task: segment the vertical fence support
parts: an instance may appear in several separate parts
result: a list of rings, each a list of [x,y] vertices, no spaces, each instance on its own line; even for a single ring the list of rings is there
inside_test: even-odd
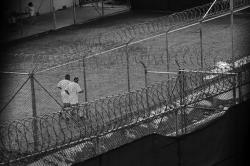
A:
[[[34,73],[30,73],[29,77],[30,79],[31,86],[31,90],[32,106],[32,112],[33,121],[32,123],[33,127],[33,131],[34,147],[34,151],[37,151],[38,149],[38,130],[37,117],[36,102],[35,90],[34,81]]]
[[[166,33],[166,51],[167,65],[167,71],[170,71],[170,62],[169,52],[168,48],[169,50],[168,37],[168,30]],[[168,73],[168,80],[170,78]]]
[[[95,151],[96,155],[100,154],[100,140],[98,136],[96,138]]]
[[[128,42],[126,45],[126,64],[127,78],[127,89],[129,93],[131,91],[130,82],[130,66],[129,62],[130,64],[129,59],[128,46]]]
[[[127,4],[129,8],[130,10],[131,8],[131,0],[127,0]]]
[[[233,104],[237,104],[237,98],[236,94],[237,88],[237,75],[233,75],[233,91],[232,89],[233,93]]]
[[[76,24],[76,0],[73,0],[73,23]]]
[[[200,52],[201,50],[200,54],[200,58],[201,70],[203,70],[203,40],[202,25],[202,21],[201,19],[199,24],[200,38]]]
[[[238,96],[239,100],[239,103],[241,103],[243,99],[242,98],[242,88],[241,90],[242,86],[242,74],[239,70],[238,76],[237,74],[238,78],[237,77],[238,86],[238,94],[239,98]]]
[[[230,31],[231,35],[231,57],[233,64],[233,69],[235,69],[234,58],[234,44],[233,39],[234,41],[234,35],[233,31],[234,27],[234,18],[233,14],[234,4],[233,5],[234,1],[235,0],[230,0],[230,13],[231,11],[230,18],[230,27],[231,33]],[[233,95],[234,103],[235,105],[237,101],[236,100],[236,80],[237,80],[234,76],[234,82]]]
[[[50,0],[50,3],[53,15],[53,21],[54,29],[56,29],[57,28],[56,17],[54,4],[54,0]]]
[[[149,110],[149,105],[148,92],[148,88],[147,75],[148,73],[146,65],[141,61],[140,62],[142,65],[144,69],[144,79],[145,83],[144,87],[145,85],[146,95],[146,107],[147,105],[146,113],[146,117],[148,117],[150,115]]]
[[[184,72],[183,70],[179,70],[179,80],[180,96],[180,114],[181,118],[180,116],[181,122],[180,120],[181,133],[184,134],[185,132],[185,116],[184,101]]]
[[[83,71],[84,85],[84,99],[86,103],[88,101],[87,94],[88,94],[87,91],[87,86],[86,73],[86,69],[85,58],[84,56],[82,61],[83,65]],[[86,110],[86,113],[85,114],[87,119],[89,119],[89,111],[88,113],[89,110],[87,108],[88,108],[87,106],[85,112]]]
[[[129,44],[131,40],[126,44],[126,60],[127,74],[127,87],[129,98],[129,102],[128,100],[129,104],[129,111],[131,112],[132,111],[131,108],[131,101],[130,94],[131,90],[130,81],[130,61],[129,60],[130,56],[129,58],[128,48],[128,44]]]
[[[234,41],[233,43],[234,39],[234,31],[233,33],[234,27],[234,13],[233,15],[234,3],[233,5],[234,1],[235,0],[230,0],[230,13],[231,11],[230,18],[230,23],[231,37],[231,57],[233,61],[234,57]],[[233,67],[235,67],[234,65]]]
[[[89,101],[88,100],[87,95],[87,86],[86,73],[86,69],[85,58],[84,56],[82,61],[83,65],[83,71],[84,85],[84,94],[85,102]]]
[[[105,0],[102,0],[101,3],[102,12],[102,16],[104,16],[104,2],[103,1]]]
[[[183,112],[183,118],[184,132],[184,133],[188,132],[186,131],[187,127],[186,129],[187,125],[187,121],[186,110],[185,93],[185,87],[187,87],[186,80],[186,76],[184,70],[182,74],[183,75],[182,80],[182,98]]]
[[[177,108],[175,111],[175,132],[177,137],[179,134],[179,126],[178,128],[179,124],[178,126],[179,121],[178,118],[178,114],[179,110]],[[180,70],[179,68],[179,72],[178,72],[176,84],[178,85],[178,81],[181,79],[181,75]]]

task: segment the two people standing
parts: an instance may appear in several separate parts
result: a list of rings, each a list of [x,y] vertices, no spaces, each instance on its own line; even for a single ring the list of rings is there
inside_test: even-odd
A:
[[[80,78],[76,77],[75,76],[74,81],[70,81],[70,75],[68,74],[66,74],[64,79],[60,81],[59,82],[57,85],[61,92],[61,96],[63,104],[63,107],[66,108],[71,106],[73,107],[77,107],[79,105],[78,96],[79,93],[83,93],[83,91],[78,83],[79,79]]]

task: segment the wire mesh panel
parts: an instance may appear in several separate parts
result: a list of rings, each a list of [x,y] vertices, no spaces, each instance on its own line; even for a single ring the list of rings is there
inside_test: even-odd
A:
[[[81,61],[79,60],[80,61],[75,61],[71,63],[60,65],[59,66],[55,68],[51,68],[50,70],[46,71],[39,72],[35,75],[36,83],[39,85],[39,89],[37,89],[37,95],[40,110],[39,114],[43,114],[56,112],[61,111],[61,107],[63,107],[63,105],[60,90],[58,86],[59,81],[65,79],[65,75],[68,74],[71,76],[70,80],[73,81],[74,77],[78,77],[79,79],[79,84],[82,89],[84,88],[84,83],[83,78],[84,76],[83,71],[83,67]],[[83,95],[79,95],[79,103],[83,103],[84,101],[84,97]]]
[[[102,97],[118,94],[122,92],[126,92],[127,90],[127,74],[126,67],[127,65],[125,48],[120,48],[120,49],[105,53],[100,56],[94,56],[85,58],[87,84],[88,98],[90,100],[96,99]]]
[[[234,19],[233,32],[233,36],[230,37],[232,37],[234,42],[233,41],[234,59],[231,61],[235,61],[240,59],[244,57],[249,55],[249,48],[247,45],[248,42],[249,44],[249,38],[244,37],[244,35],[248,33],[249,31],[247,27],[249,27],[249,22],[246,22],[243,24],[238,23],[238,19],[246,20],[249,19],[249,10],[247,9],[234,13]],[[245,1],[238,1],[239,5],[243,5],[241,4]]]
[[[206,124],[210,120],[222,115],[229,106],[233,105],[240,95],[240,90],[235,92],[235,87],[240,79],[235,77],[235,73],[231,73],[233,66],[226,56],[219,60],[213,57],[224,55],[223,50],[229,50],[228,37],[223,37],[225,28],[229,36],[228,28],[223,27],[219,30],[223,33],[213,34],[214,27],[208,23],[204,23],[206,27],[204,35],[205,39],[212,38],[208,41],[204,40],[202,44],[198,39],[200,34],[199,27],[194,27],[194,31],[187,29],[181,33],[172,33],[169,24],[173,30],[192,23],[203,16],[208,9],[209,4],[182,12],[134,26],[130,26],[87,40],[77,41],[67,47],[67,43],[49,51],[58,53],[51,56],[44,54],[27,54],[28,66],[20,65],[24,72],[30,72],[32,68],[35,73],[28,74],[27,83],[25,83],[25,79],[17,77],[2,77],[8,89],[14,87],[14,91],[7,91],[5,97],[15,96],[16,98],[2,102],[19,103],[7,105],[3,111],[10,110],[14,107],[18,107],[23,117],[29,116],[36,111],[39,116],[34,118],[11,122],[1,126],[0,148],[1,163],[12,162],[17,164],[27,163],[38,160],[36,158],[42,158],[37,164],[71,163],[89,158],[125,144],[150,133],[159,133],[165,135],[174,135],[183,134],[191,131],[201,124]],[[66,74],[70,74],[71,78],[76,76],[80,78],[79,85],[86,91],[80,97],[80,106],[63,109],[60,93],[56,85]],[[140,61],[144,63],[152,70],[175,70],[185,68],[193,69],[202,67],[201,63],[204,62],[205,67],[211,71],[201,71],[181,70],[175,73],[176,76],[170,79],[160,73],[152,75],[148,70],[148,83],[143,82],[143,68]],[[228,2],[217,2],[207,15],[209,19],[229,11]],[[213,35],[228,44],[222,49],[221,54],[214,48],[216,44],[213,39]],[[237,8],[247,5],[250,1],[239,1]],[[241,75],[242,80],[247,82],[248,71]],[[238,60],[237,64],[248,62],[247,58]],[[8,63],[8,67],[14,70],[19,67]],[[98,53],[116,46],[120,46],[100,54]],[[168,29],[168,46],[165,34]],[[153,40],[145,37],[155,35]],[[191,44],[185,44],[188,40],[192,40]],[[201,53],[205,55],[202,62]],[[159,36],[154,34],[163,32]],[[188,38],[182,39],[184,35]],[[143,38],[148,41],[139,40]],[[59,61],[60,65],[55,66]],[[19,53],[17,57],[23,55]],[[24,58],[22,62],[26,64]],[[93,99],[105,97],[97,100]],[[174,39],[182,40],[181,42]]]
[[[87,144],[93,148],[92,157],[96,155],[129,142],[144,135],[155,132],[166,135],[176,135],[185,133],[191,130],[193,124],[207,117],[213,119],[215,112],[210,115],[205,114],[205,110],[212,110],[216,108],[219,110],[214,102],[214,97],[231,91],[234,87],[234,74],[228,73],[223,73],[192,71],[181,71],[177,77],[167,81],[153,84],[144,89],[139,90],[121,95],[101,99],[83,104],[79,108],[66,110],[62,113],[47,114],[35,119],[29,119],[19,122],[14,122],[2,127],[2,131],[8,131],[5,137],[1,137],[1,145],[5,151],[13,151],[11,154],[15,154],[17,150],[22,153],[17,155],[25,156],[30,153],[38,152],[43,150],[51,151],[53,147],[61,145],[62,149],[66,148],[67,150],[60,151],[67,154],[64,155],[69,156],[67,146],[74,147],[67,143],[74,142],[79,145],[78,148],[84,154],[84,148],[79,148],[84,145],[76,141],[92,140]],[[48,162],[50,157],[55,157],[56,153],[51,156],[47,156],[44,162]],[[7,138],[10,136],[17,141],[15,144]],[[213,98],[210,105],[208,101],[206,101]],[[13,155],[7,157],[13,159]],[[233,104],[229,102],[226,106]],[[20,145],[21,142],[25,142],[25,144]],[[33,130],[36,125],[37,130]],[[202,102],[208,105],[202,105]],[[19,132],[14,132],[18,129]]]
[[[204,67],[208,67],[212,65],[211,64],[215,65],[216,63],[220,61],[227,62],[233,57],[229,56],[232,55],[232,46],[231,39],[230,18],[231,17],[227,16],[222,18],[203,23],[202,22],[202,26],[206,27],[210,27],[208,28],[203,28],[202,35],[203,44],[203,48],[204,62],[205,62]],[[213,26],[209,26],[212,24],[218,25],[215,30]],[[220,38],[217,37],[220,36]]]
[[[32,114],[31,95],[30,91],[31,87],[30,85],[29,76],[27,75],[6,74],[1,74],[1,79],[2,83],[1,90],[1,121],[7,121],[17,119],[21,119],[27,116],[31,116]]]

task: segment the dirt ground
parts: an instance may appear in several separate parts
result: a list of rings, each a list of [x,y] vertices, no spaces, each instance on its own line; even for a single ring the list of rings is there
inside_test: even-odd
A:
[[[8,55],[8,60],[9,65],[6,69],[11,71],[30,72],[36,65],[26,62],[33,62],[37,60],[39,55],[43,55],[44,61],[39,62],[39,66],[46,61],[50,64],[59,64],[72,58],[63,52],[68,52],[74,54],[75,58],[82,56],[78,52],[74,53],[74,44],[81,40],[92,38],[101,34],[114,31],[118,28],[143,22],[162,16],[162,14],[156,13],[127,13],[120,15],[100,20],[82,25],[66,28],[56,32],[51,32],[46,35],[24,40],[11,44],[2,54]],[[121,49],[102,55],[99,63],[101,67],[95,69],[92,65],[92,60],[87,61],[87,77],[88,101],[120,93],[127,91],[127,81],[125,57],[125,49]],[[166,35],[152,39],[130,46],[128,50],[132,60],[130,67],[131,90],[135,90],[144,86],[144,78],[142,66],[135,62],[136,57],[143,59],[151,70],[165,71],[167,62],[163,59],[166,58]],[[230,17],[226,16],[203,24],[203,42],[204,64],[206,67],[213,66],[215,62],[222,61],[228,61],[232,58],[231,53]],[[168,37],[170,61],[170,71],[177,71],[178,67],[175,60],[179,61],[181,68],[190,69],[200,69],[199,58],[200,60],[200,48],[199,27],[197,26],[169,34]],[[56,87],[57,82],[67,73],[70,73],[72,77],[76,76],[80,77],[80,84],[82,88],[84,87],[83,80],[83,67],[81,61],[57,69],[47,71],[34,76],[38,81],[57,101],[61,102],[60,95]],[[10,103],[1,113],[1,120],[11,120],[27,118],[32,116],[32,109],[30,84],[28,81]],[[246,12],[241,12],[235,14],[234,35],[234,57],[243,57],[249,55],[249,39],[250,15]],[[22,85],[28,77],[27,75],[12,75],[1,75],[1,81],[5,83],[1,87],[2,96],[0,100],[1,109],[7,103]],[[60,106],[35,82],[36,90],[36,99],[38,115],[60,111]],[[149,79],[149,83],[166,79],[166,77],[161,75],[150,75]],[[116,59],[112,65],[110,62],[104,64],[111,59]],[[80,98],[80,103],[84,102],[84,94]],[[120,60],[112,57],[121,57]],[[144,55],[149,58],[144,58]]]

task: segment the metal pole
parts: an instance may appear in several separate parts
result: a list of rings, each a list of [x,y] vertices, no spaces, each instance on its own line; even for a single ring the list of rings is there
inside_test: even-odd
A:
[[[51,2],[51,7],[53,15],[53,21],[54,29],[58,28],[57,27],[56,17],[54,5],[54,0],[49,1]]]
[[[34,150],[37,151],[38,149],[38,132],[37,134],[38,128],[37,121],[36,117],[37,119],[36,103],[35,89],[34,84],[34,73],[31,73],[29,76],[31,84],[31,90],[32,106],[32,111],[33,123],[32,121],[33,128],[33,132],[34,146]]]
[[[96,155],[100,154],[100,141],[98,135],[96,138],[96,142],[95,151]]]
[[[76,2],[77,1],[73,0],[73,21],[75,25],[76,23]]]
[[[127,1],[129,9],[131,9],[131,0],[127,0],[128,2]]]
[[[130,84],[130,75],[129,62],[129,57],[128,48],[128,44],[126,47],[126,59],[127,73],[127,88],[129,93],[131,89]]]
[[[168,47],[169,49],[168,42],[168,32],[166,32],[166,50],[167,64],[167,71],[170,71],[170,61],[169,52]],[[168,80],[169,78],[169,73],[168,75]]]
[[[126,57],[127,71],[127,86],[129,98],[129,102],[128,100],[129,104],[129,110],[131,113],[131,102],[130,93],[131,89],[130,84],[130,67],[129,69],[130,66],[128,49],[128,45],[126,47]],[[127,45],[128,43],[129,43],[128,41]]]
[[[239,103],[243,102],[242,101],[242,88],[241,90],[242,86],[242,74],[240,71],[238,74],[238,89],[239,93],[238,91],[239,95],[238,93],[239,97]]]
[[[203,40],[202,27],[202,20],[201,20],[199,25],[200,37],[200,48],[201,54],[199,55],[201,55],[200,59],[201,65],[201,70],[203,70]]]
[[[233,44],[234,38],[234,31],[233,33],[234,25],[234,18],[233,11],[234,7],[233,2],[235,1],[231,0],[230,1],[230,9],[231,13],[230,18],[231,20],[230,21],[231,25],[230,23],[231,35],[231,49],[232,61],[234,58],[234,42]]]
[[[181,84],[182,82],[181,87],[182,85],[181,93],[182,97],[181,97],[182,113],[182,121],[183,127],[182,127],[184,130],[184,135],[186,132],[186,128],[187,124],[186,119],[186,113],[185,98],[185,92],[186,82],[185,73],[184,71],[180,72],[182,73]]]
[[[148,94],[148,90],[147,85],[148,87],[147,78],[147,73],[148,73],[146,65],[141,61],[140,62],[142,65],[144,69],[144,79],[145,83],[146,97],[146,103],[147,107],[146,111],[148,112],[146,112],[147,118],[150,114],[149,113],[149,105]]]
[[[233,30],[234,28],[234,24],[233,26],[234,22],[234,18],[233,13],[234,3],[233,5],[234,1],[232,0],[230,0],[230,12],[231,10],[230,18],[230,22],[231,38],[231,55],[232,61],[233,63],[234,61],[234,42],[233,44],[234,36]],[[234,82],[233,95],[234,102],[236,105],[236,80],[234,76],[234,80],[233,84]],[[234,63],[233,64],[233,70],[235,67]]]
[[[22,37],[24,33],[23,26],[23,19],[21,19],[20,22],[20,33],[21,37]],[[21,13],[22,11],[22,2],[23,1],[19,0],[19,9]],[[17,22],[17,20],[14,21]],[[18,32],[19,32],[19,31],[18,30]]]
[[[150,114],[149,104],[148,93],[148,88],[147,75],[148,74],[146,66],[145,67],[144,71],[145,75],[145,84],[146,92],[146,96],[147,110],[147,114],[145,115],[149,116]]]
[[[102,0],[101,4],[102,12],[102,16],[104,16],[104,4],[103,0]]]
[[[237,75],[234,75],[233,78],[233,103],[236,104],[237,104],[237,100],[236,91],[237,86],[236,88],[237,82],[236,84],[237,79]]]
[[[184,91],[183,87],[184,89],[183,84],[183,80],[184,82],[183,77],[183,71],[181,71],[183,70],[179,71],[180,76],[179,79],[180,96],[180,107],[181,115],[180,113],[181,117],[181,123],[180,121],[181,125],[181,132],[183,135],[184,131],[183,129],[185,128],[183,126],[185,125],[183,125],[184,123],[183,119],[184,119],[183,115],[184,117],[183,110],[182,106],[184,105],[183,96]]]
[[[87,86],[86,73],[86,67],[85,62],[85,58],[84,56],[82,61],[83,63],[83,71],[84,85],[84,90],[85,102],[87,102],[88,101],[87,96]]]

